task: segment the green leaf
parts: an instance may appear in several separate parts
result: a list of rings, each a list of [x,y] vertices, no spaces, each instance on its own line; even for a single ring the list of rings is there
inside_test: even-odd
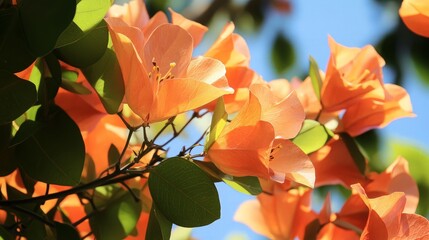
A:
[[[305,228],[304,240],[313,240],[317,239],[317,236],[322,227],[322,226],[319,221],[319,219],[315,218],[317,219],[315,219],[309,223],[307,225]]]
[[[83,68],[82,71],[85,76],[89,82],[96,91],[104,107],[108,113],[113,114],[117,113],[119,107],[122,102],[125,90],[124,83],[120,67],[116,55],[112,49],[112,44],[110,38],[108,48],[105,52],[103,56],[94,64],[86,68]]]
[[[9,146],[11,137],[12,130],[12,126],[11,122],[6,124],[0,125],[0,176],[6,176],[13,172],[17,167],[17,164],[14,157],[14,153],[15,149]]]
[[[309,60],[310,62],[309,73],[314,91],[316,95],[319,100],[321,99],[321,92],[322,84],[322,79],[320,75],[320,71],[317,63],[314,59],[314,58],[310,56]]]
[[[0,69],[0,124],[12,121],[17,118],[26,111],[36,102],[37,98],[37,94],[35,86],[30,82],[17,77],[13,74]]]
[[[58,38],[60,35],[68,26],[72,22],[76,9],[76,2],[68,0],[40,0],[36,1],[32,0],[21,0],[18,8],[23,27],[27,40],[28,45],[32,52],[37,56],[43,56],[49,52],[54,48]]]
[[[85,205],[85,210],[87,214],[93,214],[89,221],[92,230],[96,239],[103,240],[111,240],[122,239],[129,235],[134,229],[141,213],[141,203],[135,200],[131,194],[117,185],[110,185],[96,188],[94,199],[94,204],[96,208],[95,213],[90,204]],[[139,191],[132,189],[134,195],[139,195]]]
[[[12,140],[10,144],[12,147],[17,145],[25,141],[34,135],[40,129],[41,125],[39,122],[34,121],[30,120],[27,120],[21,124],[19,129],[17,133]]]
[[[274,68],[277,74],[281,74],[287,71],[293,64],[295,60],[295,55],[293,47],[289,39],[288,39],[284,36],[282,34],[278,34],[275,39],[274,43],[271,50],[271,57]]]
[[[372,171],[383,172],[388,166],[385,156],[382,156],[382,151],[380,151],[381,147],[381,138],[379,130],[370,130],[360,135],[355,137],[357,143],[361,148],[363,154],[368,161],[369,166]]]
[[[0,124],[0,150],[8,147],[10,142],[12,130],[12,123],[10,122],[5,124]]]
[[[35,131],[33,135],[20,144],[16,146],[18,162],[20,169],[36,180],[52,184],[67,185],[76,185],[80,182],[80,178],[85,160],[85,148],[81,134],[79,129],[75,122],[60,108],[55,106],[50,106],[49,111],[43,107],[38,110],[37,120],[40,124],[40,128]],[[23,133],[19,130],[16,135],[17,139]]]
[[[116,145],[111,144],[108,151],[108,162],[109,166],[113,165],[117,163],[120,157],[120,153],[118,149],[114,146]]]
[[[330,136],[326,128],[318,122],[313,120],[305,119],[304,123],[302,128],[298,134],[292,141],[296,145],[304,152],[307,154],[314,152],[323,147]]]
[[[55,54],[63,61],[74,67],[81,68],[87,67],[97,62],[103,55],[106,50],[109,38],[107,26],[106,22],[103,19],[98,25],[83,37],[77,41],[73,43],[57,49],[55,50]]]
[[[229,175],[225,175],[222,179],[225,183],[237,191],[246,194],[253,195],[257,195],[263,192],[259,181],[257,177],[250,177],[252,176],[246,177],[234,177]]]
[[[75,227],[74,227],[70,224],[55,222],[55,227],[56,231],[57,239],[60,238],[63,240],[80,240],[81,238],[78,231],[77,231]]]
[[[49,70],[50,76],[51,77],[54,79],[58,90],[59,86],[61,85],[62,77],[62,71],[60,63],[58,59],[54,54],[51,53],[42,58],[45,61],[46,65]]]
[[[77,4],[76,9],[76,13],[71,24],[66,28],[60,36],[56,44],[56,48],[59,48],[75,42],[82,38],[102,21],[107,12],[111,5],[111,0],[79,0]]]
[[[58,60],[50,53],[48,58],[40,58],[36,61],[32,70],[30,74],[29,80],[36,86],[38,98],[38,104],[42,104],[44,106],[48,105],[53,102],[53,100],[55,97],[61,84],[61,69]]]
[[[145,238],[147,240],[157,239],[162,240],[169,240],[171,235],[172,223],[167,219],[166,218],[153,203],[151,210],[148,222],[147,230]]]
[[[219,136],[221,132],[225,126],[227,122],[228,115],[225,109],[225,104],[223,99],[222,97],[218,99],[212,118],[210,130],[207,142],[206,143],[204,148],[206,152]]]
[[[13,240],[17,238],[3,226],[1,225],[0,225],[0,239],[3,240]]]
[[[7,9],[0,9],[0,69],[4,69],[10,72],[18,72],[23,70],[29,66],[37,57],[31,53],[27,43],[27,39],[24,33],[24,31],[19,15],[18,10],[15,6]]]
[[[87,94],[91,94],[92,92],[82,84],[77,82],[78,77],[78,73],[73,71],[63,71],[62,74],[62,80],[61,87],[73,93],[86,95]]]
[[[220,218],[220,206],[218,194],[213,182],[209,178],[201,169],[191,162],[182,158],[175,157],[167,159],[151,170],[148,182],[151,195],[155,204],[169,221],[184,227],[195,227],[209,224]]]
[[[344,132],[339,134],[341,138],[345,144],[349,152],[353,159],[361,174],[365,175],[366,165],[366,160],[364,156],[360,150],[359,147],[354,139],[348,134]]]
[[[416,72],[424,86],[429,87],[429,71],[427,67],[429,63],[429,61],[425,53],[429,50],[429,41],[427,38],[418,36],[413,36],[413,40],[414,40],[410,46],[410,54],[413,65]],[[391,51],[394,52],[396,51]]]
[[[252,195],[259,195],[262,191],[258,178],[249,176],[247,177],[236,177],[229,175],[227,175],[219,170],[212,162],[198,161],[193,162],[198,166],[210,176],[214,182],[222,181],[235,190],[242,193]]]

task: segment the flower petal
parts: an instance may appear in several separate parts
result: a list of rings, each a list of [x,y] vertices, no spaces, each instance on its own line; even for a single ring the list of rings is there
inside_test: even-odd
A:
[[[377,174],[373,174],[369,177],[373,180],[369,184],[364,187],[366,192],[369,197],[373,198],[388,194],[395,192],[404,192],[406,196],[406,204],[404,212],[409,213],[414,213],[417,207],[419,198],[419,192],[416,183],[412,177],[409,172],[407,160],[399,156],[383,173]]]
[[[141,29],[147,24],[149,20],[149,16],[145,5],[143,1],[139,0],[132,0],[127,3],[122,4],[124,5],[115,4],[111,6],[107,14],[108,17],[120,18],[129,25]]]
[[[234,220],[242,223],[246,225],[255,232],[262,235],[267,237],[270,239],[274,239],[274,237],[271,233],[269,227],[265,222],[264,217],[262,214],[261,203],[257,200],[250,200],[241,204],[236,212],[234,216]]]
[[[171,68],[171,73],[176,77],[182,77],[185,73],[191,60],[193,49],[193,40],[191,35],[185,30],[177,25],[169,24],[163,24],[156,28],[149,37],[144,47],[144,54],[143,63],[146,69],[153,69],[153,61],[155,61],[160,70],[159,71],[162,76],[168,72],[171,67],[171,63],[175,63],[175,67]]]
[[[204,35],[208,30],[209,29],[205,26],[197,22],[188,19],[184,17],[180,14],[176,12],[171,9],[169,9],[171,15],[172,21],[173,24],[178,25],[189,32],[191,35],[194,41],[193,40],[194,47],[198,45],[201,41]]]
[[[139,29],[126,25],[121,19],[113,18],[107,18],[106,21],[108,24],[113,44],[121,69],[124,78],[125,90],[125,97],[127,102],[132,110],[141,117],[145,119],[150,111],[154,100],[154,93],[152,85],[148,77],[148,73],[144,67],[143,68],[142,60],[137,49],[142,49],[144,39],[142,34]]]
[[[316,173],[316,181],[315,185],[318,186],[340,184],[347,188],[352,184],[359,182],[363,184],[368,180],[361,174],[347,148],[344,142],[337,138],[333,138],[322,148],[310,155],[310,159],[312,160]]]
[[[148,38],[157,27],[164,24],[169,24],[168,19],[165,13],[161,11],[160,11],[150,18],[149,22],[145,25],[143,29],[141,29],[143,33],[145,39],[147,40]]]
[[[273,143],[273,148],[280,147],[279,151],[273,155],[273,158],[270,162],[269,167],[275,174],[277,176],[283,175],[283,181],[279,180],[282,184],[286,178],[287,179],[310,187],[314,187],[315,177],[315,170],[312,163],[307,155],[298,147],[290,141],[285,139],[275,139]]]
[[[413,117],[416,115],[412,112],[412,108],[410,98],[406,90],[399,86],[392,84],[385,84],[386,98],[384,101],[368,99],[358,102],[348,108],[347,109],[342,119],[344,130],[348,132],[352,136],[356,136],[374,128],[382,128],[386,126],[395,119],[406,117]]]
[[[225,94],[229,93],[229,91],[223,89],[201,81],[193,79],[172,79],[168,80],[165,80],[160,87],[156,100],[151,110],[148,122],[155,122],[167,119],[178,114],[201,107],[203,105],[216,99]]]
[[[224,173],[234,176],[256,176],[264,178],[269,178],[269,171],[268,167],[269,157],[272,141],[274,138],[274,131],[272,127],[268,122],[260,121],[252,126],[241,126],[228,131],[227,134],[222,133],[219,137],[213,144],[208,151],[207,158],[211,161]]]
[[[402,214],[401,216],[401,220],[399,229],[397,234],[394,239],[429,239],[429,220],[424,217],[419,215],[413,214]]]
[[[238,35],[233,33],[235,27],[233,23],[229,22],[224,28],[221,34],[212,46],[206,53],[205,56],[215,58],[223,62],[227,67],[234,66],[249,66],[250,56],[249,50],[245,41]]]
[[[429,5],[427,1],[411,0],[404,0],[399,10],[399,14],[406,26],[412,31],[417,34],[425,37],[429,37],[429,31],[428,27],[429,23]]]
[[[328,111],[337,111],[348,107],[364,99],[384,99],[384,92],[382,86],[383,82],[381,69],[385,62],[372,46],[366,46],[361,49],[345,47],[337,43],[331,38],[329,38],[329,43],[331,50],[331,54],[321,92],[321,96],[324,109]]]
[[[261,105],[262,111],[262,120],[266,121],[272,124],[275,130],[276,137],[288,139],[295,137],[300,130],[305,117],[305,112],[295,92],[293,91],[288,94],[285,98],[279,98],[272,92],[268,84],[253,84],[250,88],[251,92],[257,97]]]

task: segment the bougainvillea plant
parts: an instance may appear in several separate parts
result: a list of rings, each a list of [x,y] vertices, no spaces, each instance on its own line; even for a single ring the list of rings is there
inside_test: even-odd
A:
[[[250,68],[250,52],[245,40],[234,31],[234,23],[228,23],[213,44],[201,56],[193,53],[209,28],[172,10],[149,16],[143,1],[136,0],[120,5],[112,5],[111,0],[2,0],[0,8],[0,239],[170,239],[173,224],[189,228],[207,225],[219,219],[221,206],[215,182],[222,182],[239,191],[257,197],[242,204],[236,212],[235,220],[244,223],[254,231],[271,239],[429,239],[429,221],[415,213],[419,198],[417,185],[409,173],[407,160],[400,156],[382,173],[372,171],[365,156],[354,138],[371,129],[384,127],[395,119],[414,116],[409,95],[403,87],[384,83],[382,70],[385,61],[370,44],[362,48],[346,47],[329,37],[330,57],[326,70],[322,71],[312,57],[307,79],[290,81],[283,79],[268,81]],[[423,36],[429,36],[429,2],[408,0],[403,3],[400,15],[411,30]],[[331,199],[329,193],[320,212],[314,211],[311,205],[312,191],[327,185],[341,185],[351,193],[339,212],[331,211]],[[195,121],[204,126],[194,141],[184,145],[176,152],[170,147],[173,141],[184,134]]]

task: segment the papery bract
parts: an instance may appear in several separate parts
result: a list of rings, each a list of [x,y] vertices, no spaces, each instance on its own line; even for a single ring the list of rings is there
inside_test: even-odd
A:
[[[226,66],[226,75],[230,86],[234,89],[234,93],[226,95],[224,98],[226,110],[229,113],[237,112],[244,104],[248,98],[248,88],[255,83],[264,83],[263,78],[249,67],[250,57],[250,53],[246,41],[241,36],[233,32],[236,26],[231,22],[225,26],[217,39],[204,55],[207,57],[211,57],[219,60]],[[214,101],[204,107],[210,110],[214,110],[215,103]]]
[[[183,112],[197,108],[225,94],[233,92],[228,86],[225,77],[225,69],[221,62],[214,59],[201,57],[192,60],[193,42],[191,35],[185,30],[178,26],[170,24],[164,24],[155,29],[143,46],[143,35],[141,31],[127,25],[119,19],[106,19],[109,25],[115,50],[124,76],[126,88],[125,96],[130,108],[147,123],[161,121]]]
[[[398,234],[410,235],[414,236],[418,235],[422,239],[429,236],[429,220],[422,221],[420,216],[413,214],[404,214],[403,212],[406,200],[404,193],[395,192],[388,195],[375,198],[368,198],[361,186],[357,184],[352,186],[353,190],[357,192],[369,210],[368,217],[365,227],[362,232],[361,239],[394,239],[398,237]],[[417,219],[421,226],[410,226],[406,224],[412,219]]]
[[[254,231],[271,239],[281,240],[286,239],[296,239],[294,238],[304,239],[305,227],[309,223],[316,218],[316,214],[311,209],[310,202],[311,190],[302,188],[303,189],[292,189],[288,191],[284,191],[279,189],[275,189],[272,195],[263,193],[257,196],[257,200],[250,200],[241,204],[234,217],[236,221],[246,224],[248,226]]]
[[[392,84],[387,84],[384,86],[385,90],[385,99],[364,99],[348,107],[342,119],[343,132],[344,131],[348,132],[351,136],[356,136],[374,128],[381,128],[387,126],[392,121],[399,118],[408,117],[414,117],[415,115],[412,111],[412,107],[409,95],[402,87]]]
[[[429,22],[429,3],[424,0],[404,0],[399,10],[399,14],[402,20],[408,28],[412,31],[417,34],[425,37],[429,37],[429,28],[428,30]]]
[[[367,196],[372,198],[377,197],[395,192],[404,192],[406,199],[406,203],[404,213],[414,213],[417,208],[419,197],[419,193],[418,188],[416,183],[412,177],[409,172],[408,164],[407,160],[402,157],[398,157],[385,171],[379,174],[375,173],[368,174],[368,178],[372,180],[366,185],[364,186]]]
[[[348,188],[350,185],[358,182],[361,183],[365,183],[366,179],[364,175],[362,175],[347,148],[346,144],[337,136],[328,141],[327,144],[316,152],[310,154],[310,159],[312,160],[316,173],[316,186],[331,185],[340,184]]]
[[[288,88],[288,83],[286,80],[282,82],[285,84],[280,87],[278,83],[274,86],[270,84],[254,84],[250,86],[250,90],[258,99],[261,105],[262,113],[261,120],[267,121],[273,125],[275,132],[275,137],[289,139],[295,137],[300,130],[302,126],[305,116],[304,110],[295,92],[292,91],[287,94],[282,94],[275,92],[282,88]]]
[[[287,179],[309,186],[313,186],[314,182],[314,168],[306,155],[296,146],[288,140],[284,139],[275,139],[275,130],[272,124],[261,119],[264,117],[262,108],[257,97],[251,93],[249,100],[235,118],[223,129],[218,138],[209,149],[206,156],[206,160],[212,161],[220,170],[227,174],[235,176],[257,176],[262,178],[269,179],[282,183]],[[295,110],[291,109],[292,113]]]
[[[123,5],[117,4],[113,4],[110,8],[107,14],[107,17],[121,18],[125,22],[130,26],[134,26],[141,29],[146,26],[149,21],[149,16],[145,5],[143,0],[132,0],[127,3],[121,4]]]
[[[336,43],[330,36],[329,43],[331,50],[331,54],[321,92],[321,98],[324,109],[328,111],[337,111],[348,107],[364,99],[384,99],[382,68],[385,62],[372,46],[366,46],[362,49],[356,48],[349,48]]]

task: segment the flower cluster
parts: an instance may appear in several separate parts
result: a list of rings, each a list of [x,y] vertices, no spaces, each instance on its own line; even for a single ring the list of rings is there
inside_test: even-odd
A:
[[[39,55],[31,65],[17,68],[12,78],[19,83],[36,85],[37,99],[11,120],[1,120],[8,130],[6,144],[0,145],[0,154],[11,152],[18,163],[2,172],[1,182],[0,219],[1,226],[0,234],[30,239],[36,228],[44,239],[70,233],[78,239],[169,239],[173,224],[188,227],[207,225],[220,217],[220,205],[214,182],[221,181],[240,191],[257,195],[256,199],[243,203],[236,213],[235,219],[247,225],[254,231],[271,239],[424,239],[429,237],[429,220],[415,213],[419,198],[417,186],[409,172],[407,159],[400,157],[382,173],[372,172],[353,138],[375,128],[382,128],[398,118],[414,116],[409,95],[401,86],[384,83],[382,71],[385,62],[372,46],[349,48],[336,43],[331,36],[328,40],[331,53],[326,71],[320,71],[314,60],[310,61],[309,77],[303,81],[280,79],[267,81],[250,67],[250,51],[243,37],[234,32],[234,23],[227,23],[214,43],[199,57],[193,51],[200,44],[208,28],[170,9],[169,17],[161,11],[150,17],[142,0],[132,0],[125,4],[106,7],[101,18],[87,35],[69,39],[74,30],[64,29],[49,53]],[[330,194],[319,213],[312,209],[311,200],[314,189],[329,185],[342,185],[351,194],[339,212],[332,212]],[[211,115],[211,123],[195,143],[183,146],[179,153],[169,151],[170,143],[181,135],[189,123]],[[74,55],[73,46],[83,46],[104,29],[105,46],[95,59]],[[429,7],[415,1],[404,1],[400,14],[413,31],[425,35],[421,21],[409,16],[411,6],[423,10]],[[10,11],[25,11],[24,4],[18,2],[10,5]],[[84,13],[84,4],[78,4],[75,16]],[[75,19],[70,26],[85,27]],[[55,138],[56,134],[65,138],[65,145]],[[79,152],[70,160],[66,156]]]

